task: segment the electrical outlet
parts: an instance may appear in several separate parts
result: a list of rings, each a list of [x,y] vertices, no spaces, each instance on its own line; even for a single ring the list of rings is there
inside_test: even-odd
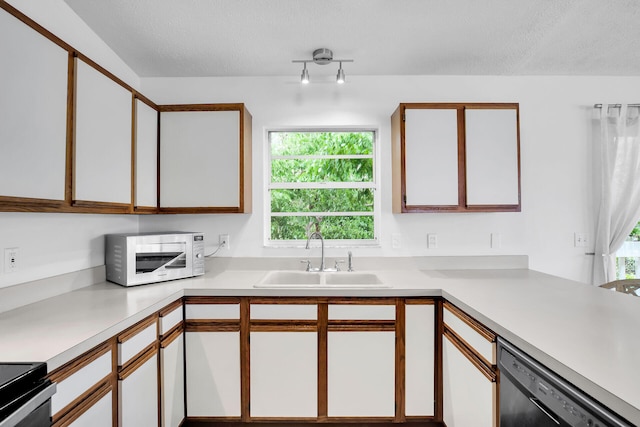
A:
[[[11,273],[17,271],[19,266],[18,261],[19,248],[5,248],[4,255],[4,273]]]
[[[220,248],[229,249],[230,249],[230,239],[229,234],[220,234],[219,237],[219,242]]]
[[[587,245],[587,235],[584,233],[580,233],[576,232],[575,234],[574,232],[574,246],[577,247],[586,247]]]
[[[433,249],[437,248],[438,244],[438,239],[437,234],[433,233],[428,233],[427,236],[427,248],[432,249]]]
[[[401,234],[399,233],[393,233],[392,236],[392,248],[395,249],[400,249],[401,247]]]

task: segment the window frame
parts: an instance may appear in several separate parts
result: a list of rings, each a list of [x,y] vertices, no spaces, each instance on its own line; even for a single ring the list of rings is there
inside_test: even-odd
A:
[[[371,188],[373,193],[373,212],[288,212],[278,213],[274,216],[372,216],[374,224],[374,239],[325,239],[325,247],[380,247],[380,223],[381,215],[379,141],[379,129],[373,126],[335,127],[330,126],[296,127],[280,127],[266,128],[264,135],[265,144],[264,161],[264,175],[263,196],[264,202],[263,239],[265,247],[282,248],[304,248],[307,241],[303,239],[293,240],[274,240],[270,239],[271,231],[271,219],[274,215],[271,211],[271,189],[294,189],[317,188],[329,189],[350,188]],[[312,183],[308,182],[298,183],[271,183],[271,167],[272,159],[270,133],[294,133],[347,132],[371,132],[373,136],[372,155],[312,155],[290,156],[276,156],[275,159],[346,159],[371,158],[373,162],[373,180],[369,182],[324,182]]]

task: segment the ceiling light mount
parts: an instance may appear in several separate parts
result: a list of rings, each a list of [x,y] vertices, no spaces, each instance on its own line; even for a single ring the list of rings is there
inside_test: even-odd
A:
[[[334,59],[332,50],[325,48],[320,48],[313,51],[312,59],[304,60],[292,60],[293,63],[303,63],[304,65],[301,76],[301,83],[305,84],[309,83],[309,73],[307,69],[307,63],[313,63],[319,65],[326,65],[330,63],[339,63],[339,67],[336,78],[336,82],[340,84],[345,83],[345,74],[341,63],[351,62],[355,61],[351,59]]]

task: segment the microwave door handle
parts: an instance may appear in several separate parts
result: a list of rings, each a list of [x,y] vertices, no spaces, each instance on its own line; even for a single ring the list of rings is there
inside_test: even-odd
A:
[[[529,400],[541,411],[549,418],[553,421],[558,425],[560,425],[560,421],[559,421],[555,418],[544,408],[542,406],[539,402],[538,404],[538,399],[534,397],[529,397]]]

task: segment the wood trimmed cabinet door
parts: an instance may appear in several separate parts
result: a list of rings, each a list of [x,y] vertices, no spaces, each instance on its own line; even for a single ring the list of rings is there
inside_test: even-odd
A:
[[[118,426],[123,427],[157,427],[159,412],[159,372],[158,349],[158,320],[157,315],[153,315],[135,325],[118,335]]]
[[[443,412],[443,419],[448,427],[498,427],[498,393],[499,381],[496,363],[496,335],[491,331],[459,309],[447,302],[444,306],[443,315]]]
[[[405,344],[404,359],[405,383],[404,387],[405,395],[405,414],[408,419],[415,418],[432,418],[436,416],[437,399],[436,384],[436,320],[435,316],[436,306],[433,299],[407,299],[404,306],[405,316],[404,326],[405,332],[404,340]]]
[[[0,138],[2,142],[2,154],[0,158],[0,209],[5,210],[14,210],[17,203],[33,205],[37,211],[37,205],[45,203],[49,206],[58,207],[63,205],[65,198],[67,128],[68,54],[66,50],[28,26],[3,8],[11,8],[5,5],[0,11],[0,40],[13,42],[0,42],[0,54],[3,64],[0,70]]]
[[[251,133],[252,119],[250,114],[243,104],[203,104],[199,105],[160,105],[160,212],[166,213],[251,213]]]
[[[519,112],[519,103],[401,103],[391,117],[392,137],[392,187],[393,213],[428,212],[517,212],[521,211]]]
[[[178,300],[159,311],[159,332],[160,348],[159,352],[160,364],[160,382],[159,386],[161,427],[177,427],[182,424],[186,415],[185,406],[185,375],[183,306],[182,301]]]
[[[73,206],[101,209],[111,209],[116,212],[127,213],[131,211],[132,201],[132,92],[104,74],[92,64],[76,57],[75,64],[76,79],[74,120],[75,128],[74,134],[73,195]]]
[[[241,348],[240,315],[241,309],[240,298],[194,297],[185,297],[185,314],[186,394],[187,416],[192,420],[219,418],[240,420],[242,404],[241,397]]]
[[[316,420],[318,413],[318,359],[317,304],[301,301],[282,301],[252,298],[250,306],[250,355],[249,359],[250,373],[250,416],[252,420],[263,419],[304,419]]]
[[[385,305],[383,300],[370,305],[363,300],[355,304],[328,303],[327,360],[327,417],[332,418],[350,418],[354,417],[394,419],[396,412],[395,372],[396,360],[396,330],[395,326],[396,308],[394,300],[389,300]]]

